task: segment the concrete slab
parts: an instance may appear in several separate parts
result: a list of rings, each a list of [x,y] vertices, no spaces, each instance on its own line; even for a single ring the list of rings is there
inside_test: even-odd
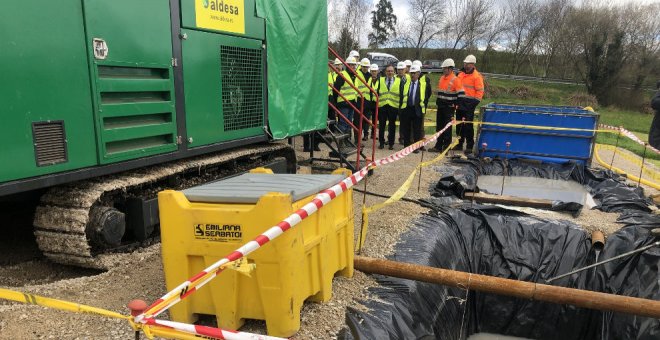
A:
[[[479,176],[477,184],[481,191],[491,194],[500,195],[500,194],[517,197],[533,199],[544,199],[579,203],[589,209],[596,205],[593,199],[584,186],[576,182],[570,181],[547,179],[528,177],[518,177],[506,176],[504,179],[504,188],[502,193],[502,188],[503,176],[488,176]]]

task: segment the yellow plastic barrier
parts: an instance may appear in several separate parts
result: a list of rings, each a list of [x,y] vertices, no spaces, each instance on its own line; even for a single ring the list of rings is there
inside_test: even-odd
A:
[[[215,315],[219,328],[238,329],[243,323],[243,319],[254,319],[265,320],[269,335],[285,337],[293,335],[300,327],[300,311],[304,300],[325,301],[330,299],[332,291],[332,279],[336,273],[348,277],[353,276],[353,214],[352,191],[349,190],[287,232],[252,254],[243,263],[234,264],[235,270],[229,270],[208,283],[208,288],[197,291],[171,308],[170,315],[175,322],[194,323],[197,314]],[[190,202],[182,192],[167,190],[159,194],[162,254],[166,284],[170,290],[248,241],[263,233],[263,226],[274,225],[313,199],[315,194],[293,202],[291,194],[269,193],[261,197],[256,204]],[[224,227],[215,229],[230,230],[232,233],[215,237],[198,236],[199,229],[209,230],[208,225]],[[348,170],[338,170],[335,174],[351,175]]]
[[[660,173],[648,167],[643,163],[639,157],[631,155],[626,152],[617,151],[615,157],[620,157],[624,159],[628,162],[636,165],[641,168],[644,164],[643,173],[643,177],[656,182],[660,182]],[[615,152],[616,148],[615,146],[603,144],[598,144],[599,149],[605,149],[612,152]]]
[[[0,299],[3,299],[28,304],[38,305],[44,307],[70,312],[92,314],[99,316],[126,320],[135,331],[140,331],[144,332],[148,339],[152,339],[156,336],[168,339],[176,339],[187,340],[200,339],[200,335],[195,333],[195,326],[191,325],[182,325],[191,332],[186,332],[169,327],[156,325],[148,325],[134,322],[133,317],[107,310],[67,301],[56,299],[0,288]],[[267,339],[267,337],[246,333],[237,333],[229,331],[234,339],[252,339],[257,338],[262,339]],[[226,331],[215,329],[211,331],[219,332],[224,334]],[[205,338],[214,339],[217,337],[211,337],[207,336]],[[222,339],[227,337],[218,337]]]
[[[410,188],[418,170],[422,168],[433,164],[443,159],[449,150],[458,144],[458,140],[454,139],[450,146],[441,153],[435,158],[429,161],[418,164],[401,186],[397,189],[393,195],[383,202],[379,203],[368,208],[364,206],[362,208],[362,221],[359,241],[356,247],[357,253],[361,250],[364,244],[366,238],[369,220],[368,215],[373,212],[402,199]]]
[[[484,125],[504,127],[515,128],[520,128],[538,130],[568,131],[574,131],[604,133],[612,133],[617,134],[620,132],[615,130],[603,129],[587,129],[573,128],[553,127],[549,126],[529,125],[516,124],[504,123],[497,123],[477,121],[467,121],[464,123],[471,123],[475,125]]]
[[[0,288],[0,299],[4,299],[23,303],[37,305],[50,308],[79,313],[89,313],[107,317],[130,320],[130,317],[118,313],[103,309],[67,301],[34,295]]]
[[[599,150],[602,145],[600,144],[596,144],[595,150],[594,154],[597,161],[600,165],[617,173],[626,176],[630,180],[635,182],[639,182],[655,189],[660,190],[660,185],[651,181],[647,180],[643,178],[640,181],[640,178],[634,175],[626,173],[625,171],[619,168],[612,166],[605,162],[601,159],[599,154]]]

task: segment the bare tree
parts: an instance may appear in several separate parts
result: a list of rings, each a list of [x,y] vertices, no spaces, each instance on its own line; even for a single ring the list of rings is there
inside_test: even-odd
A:
[[[506,33],[509,46],[508,46],[513,54],[511,62],[511,70],[512,74],[518,74],[523,61],[529,58],[535,47],[541,31],[541,22],[540,13],[538,9],[538,4],[536,0],[512,0],[508,2],[508,29]]]
[[[363,37],[366,38],[366,26],[369,22],[364,19],[369,13],[372,3],[368,0],[328,0],[328,9],[329,35],[332,40],[338,39],[342,33],[348,31],[353,39],[360,43]]]
[[[328,2],[327,14],[328,22],[328,31],[329,39],[332,41],[336,40],[339,36],[342,29],[341,25],[337,25],[338,22],[344,22],[343,17],[345,13],[345,0],[327,0]]]
[[[347,0],[346,13],[342,27],[348,29],[351,33],[353,38],[357,40],[358,44],[362,41],[362,37],[366,39],[366,29],[369,22],[367,19],[371,8],[371,1],[367,0]]]
[[[414,48],[416,52],[415,58],[421,58],[422,49],[426,47],[432,40],[437,38],[440,34],[442,29],[443,16],[444,10],[441,2],[437,0],[409,0],[410,9],[410,13],[408,22],[403,24],[399,30],[400,34],[399,41],[405,45]]]
[[[485,46],[484,52],[482,56],[482,65],[488,65],[491,52],[498,46],[504,33],[508,29],[507,22],[507,12],[505,7],[501,7],[497,10],[494,10],[492,18],[488,21],[488,25],[485,29],[485,33],[482,39]]]
[[[452,11],[453,15],[450,16],[445,26],[445,30],[447,30],[452,41],[452,52],[458,49],[471,49],[476,50],[478,42],[488,34],[488,27],[496,16],[495,5],[492,0],[450,0],[447,5]]]
[[[568,19],[568,12],[572,10],[571,4],[572,0],[551,0],[540,7],[539,14],[541,19],[539,36],[534,50],[541,60],[540,64],[543,68],[541,74],[542,77],[547,77],[551,66],[555,60],[559,58],[562,44],[565,43],[566,27]],[[556,65],[562,63],[554,63]]]
[[[622,73],[622,68],[625,64],[627,59],[626,48],[624,44],[624,32],[619,8],[602,6],[586,3],[570,12],[569,21],[571,44],[577,47],[573,54],[575,69],[577,73],[584,82],[589,93],[595,95],[601,105],[608,105],[612,102],[614,91],[619,84],[619,80]]]
[[[656,76],[660,70],[660,17],[658,14],[660,11],[660,2],[650,4],[628,3],[620,10],[622,29],[625,34],[626,51],[628,54],[628,63],[633,69],[630,73],[634,75],[631,80],[635,91],[640,89],[649,75]]]

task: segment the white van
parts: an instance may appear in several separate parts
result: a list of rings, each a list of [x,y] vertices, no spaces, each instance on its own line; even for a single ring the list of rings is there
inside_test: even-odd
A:
[[[386,65],[391,65],[395,66],[400,61],[396,57],[390,54],[377,52],[367,52],[367,57],[372,64],[377,64],[382,71]]]

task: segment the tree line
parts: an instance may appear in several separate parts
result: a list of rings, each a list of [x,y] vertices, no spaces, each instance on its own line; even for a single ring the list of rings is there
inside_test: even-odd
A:
[[[390,0],[328,0],[330,45],[346,56],[349,50],[362,47],[363,51],[398,51],[406,54],[396,54],[398,58],[426,60],[452,57],[458,60],[468,54],[477,54],[479,67],[482,71],[552,78],[569,79],[584,83],[588,92],[596,97],[600,104],[637,108],[644,100],[643,88],[655,88],[655,84],[660,78],[660,1],[649,3],[630,2],[623,4],[611,4],[605,1],[588,0],[509,0],[503,3],[495,0],[407,0],[409,12],[404,15],[395,13]]]

